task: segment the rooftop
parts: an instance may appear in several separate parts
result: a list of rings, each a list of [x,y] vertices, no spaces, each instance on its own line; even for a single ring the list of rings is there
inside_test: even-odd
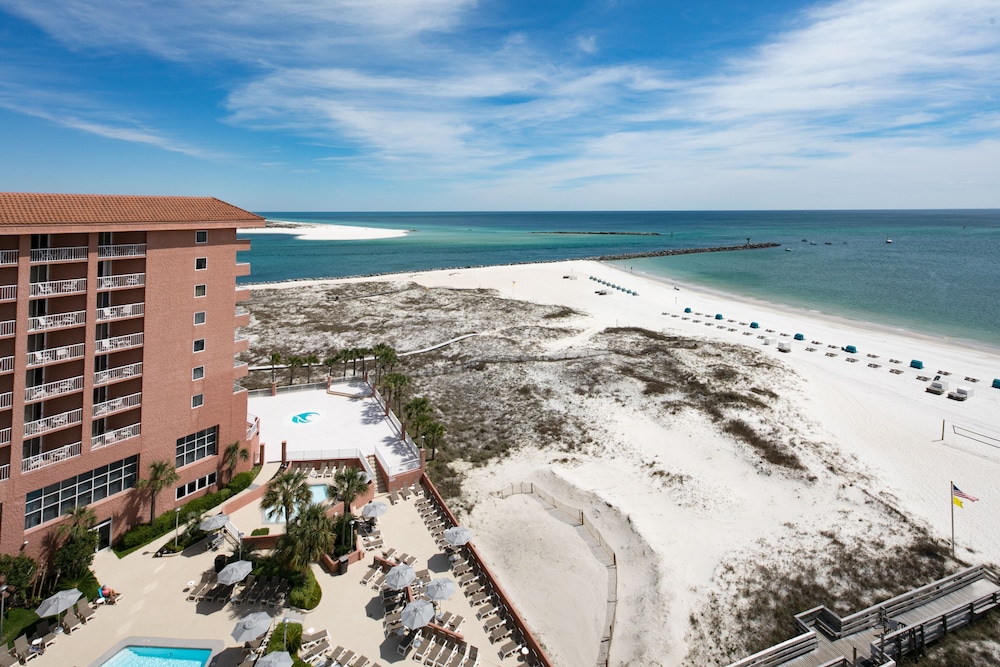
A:
[[[53,194],[0,192],[0,226],[31,224],[76,225],[80,224],[210,222],[240,222],[242,226],[262,226],[264,218],[212,197]]]

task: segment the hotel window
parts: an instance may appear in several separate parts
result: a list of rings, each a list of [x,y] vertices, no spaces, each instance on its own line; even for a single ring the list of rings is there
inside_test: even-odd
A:
[[[204,379],[205,374],[205,366],[200,366],[193,368],[192,373],[192,381]]]
[[[207,269],[207,257],[197,257],[195,263],[195,270],[203,270]]]
[[[213,472],[198,479],[176,488],[176,499],[178,500],[216,483],[216,472]]]
[[[193,343],[193,352],[197,353],[205,350],[205,339],[196,339]]]
[[[207,284],[199,284],[194,286],[194,295],[196,298],[201,297],[205,297],[207,293]]]
[[[134,487],[138,476],[138,456],[132,456],[64,480],[26,494],[25,515],[25,530],[60,517],[77,507],[84,506]]]
[[[207,315],[205,311],[200,311],[195,313],[194,314],[194,325],[200,325],[205,324]]]
[[[208,230],[197,230],[196,233],[196,243],[200,244],[204,244],[208,242]]]
[[[178,439],[176,444],[175,467],[180,468],[217,453],[217,445],[218,425]]]
[[[197,394],[192,396],[191,403],[191,408],[197,408],[203,406],[204,402],[204,394]]]

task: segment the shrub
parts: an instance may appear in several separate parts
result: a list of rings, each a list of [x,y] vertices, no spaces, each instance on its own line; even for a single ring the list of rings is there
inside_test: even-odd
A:
[[[269,535],[270,528],[265,527],[255,529],[251,532],[251,536],[262,536]]]
[[[275,652],[286,651],[295,656],[301,647],[302,629],[301,623],[297,623],[285,622],[287,623],[277,625],[270,638],[264,654]]]
[[[242,472],[235,475],[226,488],[230,489],[233,495],[237,494],[249,487],[252,483],[261,468],[258,466],[248,471]]]
[[[305,610],[310,610],[315,608],[320,602],[322,595],[322,590],[311,568],[305,572],[301,582],[293,586],[289,594],[289,603],[293,606]]]
[[[136,548],[148,543],[160,535],[156,530],[154,526],[147,524],[143,524],[134,528],[127,532],[122,536],[120,544],[121,548],[127,550]]]
[[[61,577],[58,586],[59,590],[68,590],[75,588],[82,592],[88,600],[92,600],[97,597],[99,584],[95,574],[88,569],[74,577]]]
[[[29,599],[32,579],[37,571],[37,562],[24,554],[15,556],[0,553],[0,571],[9,587],[7,591],[9,598],[7,602],[7,607],[27,606],[32,601]]]
[[[97,532],[88,532],[77,537],[67,539],[65,543],[55,551],[53,558],[53,566],[60,577],[78,579],[88,572],[93,561],[98,539]]]

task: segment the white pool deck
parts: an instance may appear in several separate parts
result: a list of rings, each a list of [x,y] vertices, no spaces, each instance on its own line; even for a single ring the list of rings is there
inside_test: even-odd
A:
[[[288,460],[330,459],[350,457],[345,451],[360,451],[361,456],[378,455],[391,469],[391,473],[419,468],[419,452],[400,439],[399,431],[375,398],[365,396],[367,387],[361,382],[334,385],[334,390],[341,393],[351,393],[353,397],[331,394],[322,389],[313,389],[279,394],[275,396],[253,396],[248,399],[248,412],[260,419],[260,441],[265,444],[265,461],[270,462],[281,461],[281,441],[287,441]]]

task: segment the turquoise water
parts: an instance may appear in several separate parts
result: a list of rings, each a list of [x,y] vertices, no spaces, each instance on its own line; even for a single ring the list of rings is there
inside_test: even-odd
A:
[[[702,247],[760,242],[781,242],[782,248],[629,260],[618,264],[651,274],[699,284],[734,294],[951,338],[1000,347],[1000,210],[961,210],[955,211],[661,212],[425,213],[359,214],[262,212],[271,219],[416,230],[405,237],[371,241],[300,241],[288,235],[254,235],[252,249],[240,257],[252,264],[251,282],[403,272],[431,269],[555,260],[664,249]],[[653,236],[536,233],[598,231],[657,233]]]
[[[309,485],[309,489],[311,494],[311,504],[321,504],[326,503],[328,499],[327,490],[327,485],[323,484],[317,485]],[[262,510],[263,521],[266,523],[285,523],[284,510],[279,508],[278,513],[269,517],[267,513]]]
[[[211,655],[211,650],[206,649],[128,646],[117,653],[108,661],[104,663],[103,667],[205,667]]]

